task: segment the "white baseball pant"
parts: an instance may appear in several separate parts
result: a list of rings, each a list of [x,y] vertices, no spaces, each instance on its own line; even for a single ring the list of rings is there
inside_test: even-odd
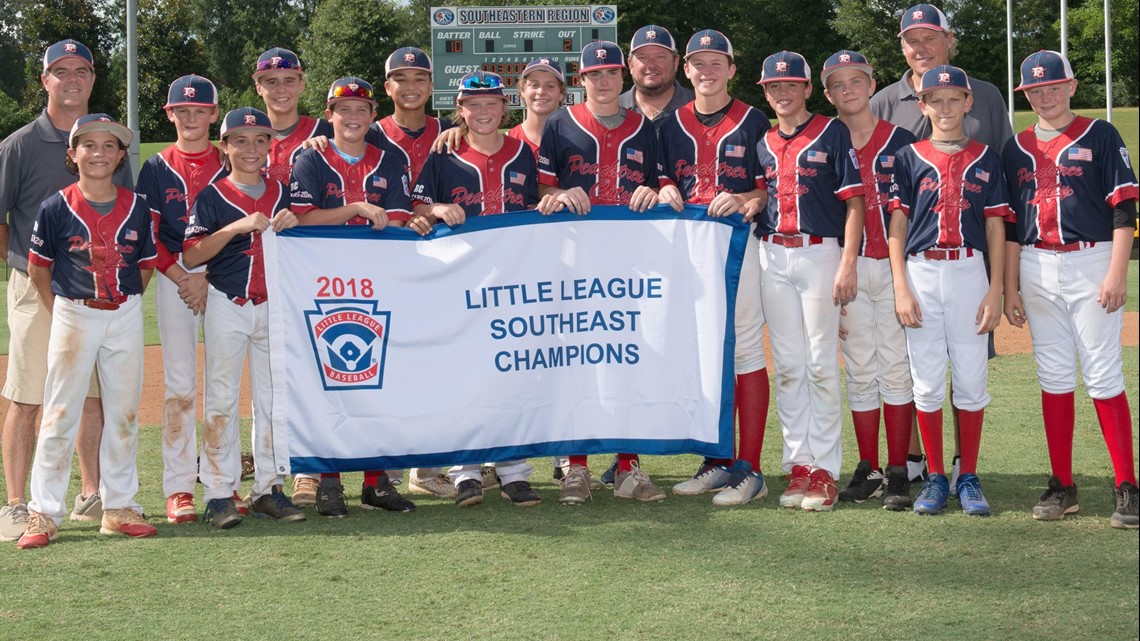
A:
[[[141,296],[129,296],[117,311],[87,308],[82,302],[56,296],[48,348],[48,367],[43,413],[31,475],[31,499],[29,509],[51,517],[59,525],[67,513],[66,499],[74,450],[84,403],[93,370],[98,366],[104,418],[104,428],[100,449],[100,494],[105,510],[131,508],[142,511],[136,500],[138,488],[137,452],[137,415],[141,393],[144,356]]]
[[[524,459],[493,463],[502,485],[518,481],[527,481],[533,471],[533,467]],[[462,482],[468,480],[481,481],[481,464],[465,464],[451,467],[448,472],[456,487]]]
[[[889,260],[869,258],[861,256],[857,258],[858,292],[856,299],[846,305],[846,316],[841,316],[840,324],[847,332],[847,336],[840,344],[845,363],[847,402],[850,410],[857,412],[878,410],[882,404],[905,405],[913,400],[910,366],[908,357],[906,335],[896,316],[893,283]]]
[[[763,348],[763,327],[765,323],[764,310],[761,299],[760,270],[760,240],[750,231],[743,261],[741,267],[735,305],[735,322],[736,344],[734,358],[734,370],[736,375],[742,375],[764,369],[766,365]]]
[[[986,334],[977,335],[976,313],[990,286],[981,253],[976,251],[973,256],[955,260],[928,260],[921,254],[908,257],[906,264],[908,283],[919,304],[922,316],[921,328],[905,328],[908,344],[915,405],[919,411],[932,412],[942,409],[946,393],[946,368],[949,361],[953,391],[953,406],[966,411],[977,411],[985,408],[992,399],[987,391],[988,361],[988,339]]]
[[[275,437],[272,420],[272,391],[269,354],[268,303],[236,305],[225,294],[211,286],[208,295],[205,323],[206,363],[205,417],[200,474],[207,500],[230,497],[240,480],[240,467],[231,463],[240,455],[239,412],[239,395],[242,371],[248,358],[253,401],[253,452],[255,464],[254,483],[250,493],[252,501],[270,493],[274,485],[283,484],[286,467],[284,459],[285,449],[279,446],[283,435]]]
[[[821,244],[808,245],[804,236],[805,247],[791,248],[768,242],[760,243],[761,296],[775,363],[776,399],[784,440],[782,467],[788,473],[795,464],[828,471],[834,479],[839,477],[841,458],[842,401],[837,354],[838,348],[839,308],[833,302],[834,279],[838,269],[841,252],[837,239],[825,238]]]

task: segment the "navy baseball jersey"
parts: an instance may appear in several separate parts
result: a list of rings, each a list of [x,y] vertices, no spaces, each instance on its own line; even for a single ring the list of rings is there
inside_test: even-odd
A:
[[[843,238],[846,219],[846,200],[863,195],[863,187],[848,129],[841,121],[815,114],[790,137],[783,136],[777,128],[769,129],[757,147],[763,177],[760,186],[768,190],[768,198],[764,212],[757,216],[755,234],[760,237],[771,234],[805,234],[827,238]]]
[[[890,204],[891,211],[898,209],[909,217],[905,252],[915,253],[932,248],[954,248],[967,247],[983,252],[988,250],[985,232],[985,218],[999,216],[1012,223],[1014,217],[1008,205],[1007,188],[1000,160],[994,151],[978,141],[970,141],[965,149],[956,153],[947,153],[938,149],[927,139],[898,150],[895,160],[895,191]]]
[[[1023,244],[1037,243],[1066,244],[1078,241],[1100,242],[1112,240],[1114,228],[1113,208],[1138,198],[1137,180],[1126,148],[1117,130],[1107,122],[1078,115],[1062,134],[1048,142],[1039,140],[1031,127],[1008,141],[1003,156],[1011,204],[1017,215],[1018,241]]]
[[[325,136],[331,140],[334,134],[331,124],[323,119],[318,119],[302,116],[291,133],[284,137],[275,137],[271,143],[265,177],[284,183],[288,183],[292,168],[298,157],[303,150],[302,145],[305,141],[317,136]]]
[[[265,180],[265,193],[255,200],[236,187],[228,177],[210,184],[200,193],[191,211],[190,220],[187,226],[184,247],[191,247],[205,237],[248,215],[264,215],[270,218],[283,208],[289,208],[291,204],[288,192],[284,184],[274,180]],[[238,305],[249,301],[259,305],[267,299],[262,234],[236,234],[207,264],[207,280],[216,289],[224,293]]]
[[[719,123],[708,128],[698,120],[694,102],[690,102],[664,118],[658,129],[662,170],[660,183],[676,185],[686,202],[708,205],[718,193],[725,192],[736,194],[747,192],[762,186],[761,172],[756,151],[757,145],[771,127],[768,118],[761,111],[735,99]]]
[[[386,153],[390,153],[403,160],[405,171],[409,177],[409,184],[415,184],[434,143],[441,132],[455,126],[450,122],[426,115],[424,128],[418,132],[410,132],[397,124],[391,115],[371,124],[366,136],[366,142],[379,148]]]
[[[656,131],[651,122],[632,110],[628,111],[622,124],[611,130],[599,123],[584,103],[559,110],[549,117],[544,128],[538,160],[540,184],[566,189],[581,187],[593,204],[628,205],[635,188],[643,185],[656,188],[661,171]]]
[[[895,157],[899,149],[916,142],[915,135],[880,118],[868,142],[861,148],[856,150],[861,180],[864,188],[865,215],[864,234],[860,255],[876,259],[888,259],[887,231],[889,227],[890,212],[889,203],[894,182],[894,169]]]
[[[531,209],[538,203],[536,162],[530,147],[514,138],[504,136],[503,147],[491,156],[481,154],[463,140],[453,154],[432,153],[426,161],[413,190],[412,199],[418,203],[451,203],[460,205],[468,217]]]
[[[391,154],[371,145],[365,145],[364,157],[350,165],[330,144],[323,152],[315,149],[307,150],[298,157],[294,165],[290,184],[292,209],[299,217],[315,209],[331,209],[358,202],[367,202],[385,209],[390,219],[404,221],[409,220],[411,208],[407,180],[403,162]],[[369,220],[356,215],[345,224],[370,224]]]
[[[180,151],[176,145],[171,145],[159,153],[154,155],[144,163],[139,175],[135,191],[146,198],[156,225],[157,233],[158,269],[163,273],[176,262],[181,251],[190,209],[199,192],[207,185],[226,175],[218,148],[212,145],[205,151],[198,154],[190,154]]]
[[[56,295],[76,299],[98,299],[121,302],[128,296],[144,293],[140,269],[153,269],[157,260],[152,217],[145,200],[128,189],[118,187],[116,200],[111,212],[102,216],[87,201],[76,183],[50,196],[39,208],[30,241],[29,263],[52,270],[52,290]]]
[[[506,134],[507,136],[526,143],[530,147],[532,152],[536,159],[537,159],[539,152],[539,145],[530,140],[527,136],[521,124],[509,130]]]

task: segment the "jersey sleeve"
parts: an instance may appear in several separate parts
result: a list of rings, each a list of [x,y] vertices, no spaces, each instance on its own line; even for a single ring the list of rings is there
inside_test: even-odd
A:
[[[50,268],[54,262],[57,250],[57,239],[53,224],[54,220],[53,212],[55,208],[52,203],[58,199],[53,196],[43,202],[38,210],[30,238],[28,260],[30,264]]]
[[[158,180],[157,170],[153,161],[148,159],[141,168],[135,188],[135,192],[143,198],[144,203],[148,209],[152,220],[152,233],[156,238],[161,225],[162,215],[159,207],[162,202],[162,190]],[[157,261],[153,266],[158,268],[160,272],[166,273],[170,266],[177,262],[174,256],[163,243],[156,243]]]
[[[212,202],[215,191],[212,187],[207,187],[199,195],[194,204],[188,213],[188,219],[183,246],[184,250],[195,245],[207,236],[213,233],[216,222]]]
[[[832,162],[837,178],[837,182],[835,194],[837,198],[844,201],[865,195],[856,152],[851,141],[849,130],[845,126],[838,126],[837,145]],[[836,125],[843,125],[836,120]]]
[[[912,201],[911,193],[912,173],[909,150],[912,146],[908,146],[899,150],[896,156],[894,165],[893,180],[890,188],[889,211],[901,210],[909,218]]]
[[[652,188],[656,189],[660,187],[659,177],[663,172],[663,165],[664,161],[661,155],[661,147],[658,137],[656,127],[646,118],[646,125],[651,133],[647,137],[646,150],[647,150],[646,159],[646,178],[645,185]]]
[[[406,222],[410,220],[413,204],[410,197],[408,181],[408,176],[403,172],[402,167],[394,163],[387,163],[385,172],[388,187],[385,192],[382,204],[390,220],[394,220]]]
[[[1016,215],[1010,206],[1009,187],[1006,181],[1001,161],[994,150],[991,148],[986,151],[984,163],[991,173],[989,180],[983,183],[986,184],[985,217],[1000,217],[1007,222],[1016,222]]]
[[[443,161],[442,156],[433,151],[427,158],[414,186],[411,195],[412,205],[426,204],[430,205],[437,203],[440,192],[439,183],[440,168],[438,164]]]
[[[1104,129],[1104,134],[1098,137],[1104,148],[1098,151],[1097,157],[1103,164],[1101,171],[1101,178],[1106,201],[1110,207],[1116,207],[1127,201],[1137,201],[1140,197],[1136,177],[1129,153],[1117,129],[1107,122],[1097,121],[1100,129]]]
[[[524,143],[524,150],[521,155],[524,169],[524,174],[527,178],[523,188],[524,206],[528,209],[532,209],[537,206],[539,200],[537,174],[537,162],[533,153],[529,145]]]
[[[136,205],[139,210],[139,216],[145,221],[144,230],[140,237],[138,253],[139,261],[137,266],[141,269],[153,269],[159,266],[160,257],[158,248],[162,245],[156,239],[157,230],[147,203],[145,199],[140,197]]]
[[[292,211],[298,215],[304,215],[315,209],[320,208],[322,204],[319,198],[320,190],[319,160],[315,149],[310,149],[301,154],[294,165],[290,178],[289,189],[292,202]]]
[[[541,185],[555,187],[559,186],[556,169],[556,164],[558,156],[560,134],[557,120],[552,118],[545,125],[537,159],[538,175],[538,180]]]
[[[659,150],[660,155],[658,163],[658,184],[662,187],[671,185],[677,186],[677,178],[674,172],[675,163],[669,152],[674,146],[669,144],[676,135],[676,115],[671,115],[665,119],[658,131],[658,137],[660,145]]]

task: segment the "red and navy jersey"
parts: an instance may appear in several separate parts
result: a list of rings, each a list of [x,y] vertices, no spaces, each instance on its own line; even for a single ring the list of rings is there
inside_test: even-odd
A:
[[[738,100],[734,99],[726,114],[717,124],[707,127],[698,120],[694,101],[686,104],[673,113],[662,118],[663,122],[658,126],[662,169],[659,180],[662,185],[675,184],[686,202],[707,205],[721,192],[737,194],[749,192],[761,186],[761,172],[756,151],[757,145],[770,127],[769,119],[760,111]]]
[[[1038,140],[1032,127],[1008,141],[1002,155],[1013,208],[1016,212],[1018,241],[1023,244],[1037,243],[1066,244],[1078,241],[1097,242],[1112,240],[1114,228],[1113,208],[1138,198],[1137,180],[1126,148],[1117,130],[1107,122],[1078,115],[1062,134],[1048,142]]]
[[[292,209],[299,217],[315,209],[331,209],[363,201],[385,209],[390,219],[404,221],[410,219],[411,203],[409,198],[407,178],[402,160],[371,145],[365,145],[364,157],[350,165],[334,148],[331,142],[323,152],[315,149],[307,150],[299,156],[294,166],[290,183]],[[370,224],[367,219],[356,215],[345,224]]]
[[[895,161],[895,191],[890,203],[890,211],[901,210],[909,217],[905,252],[914,253],[933,248],[953,248],[968,247],[978,251],[988,251],[984,218],[999,216],[1012,223],[1014,219],[1008,204],[1007,188],[999,156],[987,146],[977,141],[970,141],[964,150],[954,153],[941,152],[927,139],[898,150]]]
[[[760,186],[768,190],[766,210],[756,217],[757,227],[754,233],[758,236],[773,234],[805,234],[828,238],[843,238],[846,219],[846,200],[863,195],[863,187],[848,129],[841,121],[815,114],[790,137],[782,136],[778,128],[769,129],[758,145],[758,154],[763,176]]]
[[[305,116],[301,116],[293,131],[287,136],[280,138],[272,138],[265,177],[284,183],[288,183],[293,165],[303,150],[302,145],[305,141],[317,136],[325,136],[331,140],[334,134],[331,124],[323,119],[317,119]]]
[[[159,153],[154,155],[144,163],[139,175],[135,191],[146,198],[157,228],[158,269],[164,273],[172,265],[177,262],[181,250],[190,210],[198,194],[205,186],[226,175],[222,162],[220,149],[212,145],[205,151],[198,154],[190,154],[180,151],[176,145],[171,145]]]
[[[861,148],[856,150],[861,180],[864,188],[865,216],[864,232],[860,255],[875,259],[885,259],[889,257],[887,237],[891,209],[888,207],[894,182],[895,157],[899,149],[916,142],[915,135],[880,118],[868,142]]]
[[[467,217],[531,209],[538,203],[536,161],[529,147],[516,139],[505,136],[500,151],[489,156],[476,151],[464,139],[452,154],[433,153],[428,157],[411,196],[416,204],[451,203],[461,205]]]
[[[450,122],[430,116],[425,116],[425,127],[418,132],[409,132],[397,124],[392,115],[371,124],[366,136],[366,142],[379,148],[386,153],[391,153],[402,160],[410,183],[414,185],[434,143],[441,132],[455,126]]]
[[[522,124],[518,124],[507,132],[506,135],[519,141],[524,142],[531,148],[533,154],[537,159],[539,152],[539,145],[529,139],[523,129]]]
[[[30,240],[29,263],[52,270],[51,289],[56,295],[75,299],[98,299],[120,302],[130,295],[143,294],[143,286],[140,269],[153,269],[157,260],[152,217],[145,199],[127,189],[119,187],[112,211],[103,216],[92,207],[75,183],[48,197],[40,206]]]
[[[199,195],[192,210],[186,233],[184,248],[192,247],[203,238],[248,215],[264,215],[271,218],[279,211],[291,205],[289,194],[284,184],[274,180],[265,180],[265,193],[255,200],[240,190],[226,177],[207,186]],[[216,289],[224,293],[236,303],[241,304],[251,301],[255,304],[263,303],[267,297],[263,251],[262,234],[236,234],[207,264],[207,280]]]
[[[661,171],[656,131],[651,122],[635,111],[629,110],[622,124],[611,130],[603,127],[583,103],[557,111],[549,117],[544,128],[538,159],[540,184],[565,189],[581,187],[593,204],[627,205],[635,189],[643,185],[656,188]]]

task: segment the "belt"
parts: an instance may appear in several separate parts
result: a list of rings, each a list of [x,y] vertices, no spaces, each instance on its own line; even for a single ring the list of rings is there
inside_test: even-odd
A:
[[[911,253],[911,256],[916,256],[920,254],[927,260],[959,260],[972,257],[974,253],[972,248],[964,248],[930,249],[920,252]]]
[[[776,244],[791,248],[799,248],[808,245],[818,245],[823,243],[823,238],[816,236],[794,235],[773,234],[760,237],[762,241]]]
[[[102,299],[72,299],[71,300],[91,309],[106,310],[112,311],[120,308],[122,302]]]
[[[1086,248],[1090,248],[1095,246],[1096,242],[1077,241],[1072,243],[1062,244],[1054,244],[1043,242],[1039,242],[1033,243],[1033,247],[1039,249],[1062,253],[1077,251]]]

